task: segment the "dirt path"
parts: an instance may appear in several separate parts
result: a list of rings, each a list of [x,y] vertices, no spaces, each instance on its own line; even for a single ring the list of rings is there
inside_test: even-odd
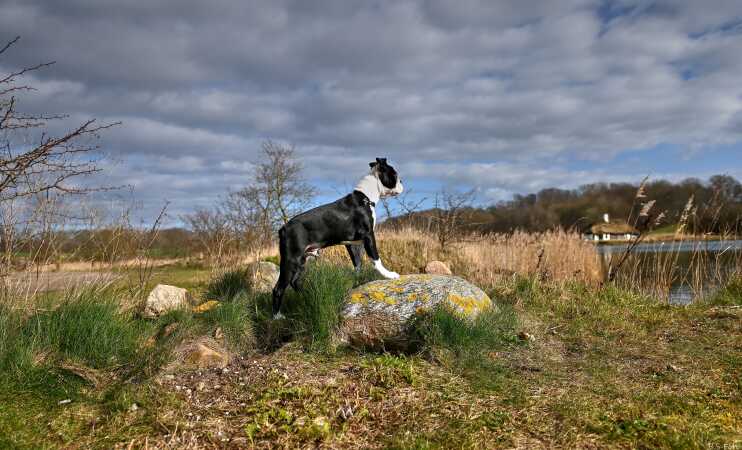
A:
[[[22,272],[9,275],[4,281],[10,285],[29,292],[43,292],[67,289],[95,283],[106,283],[121,278],[122,274],[113,272],[91,271],[62,271],[58,272]]]

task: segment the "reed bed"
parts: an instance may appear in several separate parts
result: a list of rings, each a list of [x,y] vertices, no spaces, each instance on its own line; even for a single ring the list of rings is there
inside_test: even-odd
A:
[[[412,228],[394,230],[384,229],[377,231],[377,244],[385,266],[402,274],[421,273],[428,261],[439,260],[448,264],[454,274],[464,277],[485,288],[490,288],[513,276],[531,278],[557,283],[576,282],[595,288],[607,284],[607,269],[623,256],[619,253],[605,257],[600,255],[595,244],[584,240],[580,234],[559,229],[541,233],[516,232],[509,234],[474,234],[463,236],[442,249],[433,234]],[[631,252],[613,282],[619,287],[666,301],[672,289],[682,286],[694,300],[705,298],[742,276],[742,252],[729,247],[714,252],[708,248],[712,241],[699,241],[691,251],[683,251],[676,241],[657,245],[668,245],[668,250],[647,253]],[[322,258],[339,264],[350,264],[344,247],[338,246],[323,250]],[[723,236],[731,241],[739,236]]]
[[[669,299],[671,291],[679,287],[683,289],[691,299],[705,299],[735,280],[742,278],[742,251],[736,250],[729,244],[717,250],[709,247],[716,243],[712,241],[696,241],[690,251],[682,250],[682,242],[665,242],[658,244],[665,248],[657,252],[635,253],[629,255],[622,270],[616,278],[616,284],[625,289],[637,290],[659,299]],[[725,237],[725,240],[735,240],[739,237]]]
[[[602,282],[602,271],[599,256],[594,245],[581,239],[579,234],[557,230],[540,233],[517,232],[510,234],[467,235],[442,249],[433,234],[410,228],[396,230],[380,230],[377,234],[377,242],[383,262],[389,268],[403,274],[420,273],[429,261],[438,260],[446,262],[455,274],[463,276],[484,287],[491,287],[506,278],[515,275],[530,277],[536,276],[553,281],[578,281],[594,286]],[[341,246],[324,250],[322,257],[335,262],[347,264],[348,258],[346,250]]]

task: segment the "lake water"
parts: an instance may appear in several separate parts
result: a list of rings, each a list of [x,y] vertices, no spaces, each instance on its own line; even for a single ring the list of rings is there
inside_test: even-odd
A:
[[[742,240],[706,240],[701,241],[646,242],[638,244],[632,251],[643,265],[650,267],[664,254],[670,253],[678,254],[674,261],[680,269],[679,272],[687,272],[694,259],[693,255],[702,254],[707,273],[717,273],[733,269],[742,255]],[[694,293],[689,284],[681,279],[672,283],[667,301],[672,304],[690,304],[694,299]],[[620,255],[628,248],[629,244],[598,245],[597,249],[607,264],[611,257]],[[703,282],[708,291],[712,291],[716,287],[714,281],[706,278]]]

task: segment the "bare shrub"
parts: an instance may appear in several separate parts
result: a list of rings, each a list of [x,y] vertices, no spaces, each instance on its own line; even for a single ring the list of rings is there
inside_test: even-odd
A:
[[[223,262],[229,253],[236,237],[230,225],[228,217],[218,208],[211,209],[200,209],[191,214],[183,216],[182,219],[186,222],[193,233],[199,249],[204,252],[209,261],[219,263]]]
[[[182,218],[194,233],[200,248],[212,262],[222,262],[233,259],[238,255],[252,255],[259,259],[265,248],[271,248],[275,238],[275,231],[292,217],[306,209],[317,191],[304,180],[301,163],[297,159],[294,147],[269,141],[262,143],[261,161],[256,161],[251,183],[238,190],[230,192],[213,207],[199,210]]]
[[[71,206],[70,197],[111,189],[87,184],[86,179],[99,172],[101,155],[97,142],[101,132],[117,124],[98,124],[93,118],[60,133],[50,132],[50,122],[67,120],[68,116],[51,114],[27,114],[19,110],[19,95],[35,89],[21,82],[24,76],[54,63],[43,63],[15,71],[0,78],[0,252],[0,275],[3,279],[3,287],[7,286],[5,277],[14,270],[43,267],[51,262],[59,262],[66,228],[79,225],[85,218]],[[0,49],[0,57],[17,43],[20,38],[15,38]]]

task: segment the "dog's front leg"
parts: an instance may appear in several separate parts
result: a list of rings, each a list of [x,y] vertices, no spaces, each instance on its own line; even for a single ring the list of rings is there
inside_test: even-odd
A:
[[[378,250],[376,245],[375,236],[373,232],[370,233],[363,239],[364,247],[369,258],[372,259],[374,266],[379,273],[384,277],[388,279],[395,279],[399,278],[399,274],[395,272],[389,270],[384,267],[379,257]]]

